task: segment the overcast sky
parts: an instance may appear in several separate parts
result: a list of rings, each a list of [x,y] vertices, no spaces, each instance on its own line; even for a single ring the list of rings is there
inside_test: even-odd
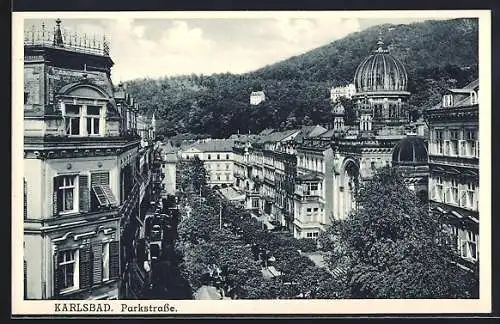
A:
[[[112,70],[113,83],[137,78],[169,76],[194,73],[199,74],[221,73],[225,72],[240,73],[248,72],[326,44],[354,32],[362,30],[374,25],[386,23],[400,24],[428,20],[424,18],[407,18],[403,17],[379,19],[369,18],[343,18],[336,15],[323,15],[316,17],[297,18],[284,16],[264,18],[257,17],[249,18],[201,18],[191,19],[182,17],[171,19],[158,19],[123,17],[116,15],[117,19],[77,19],[64,17],[61,26],[71,33],[76,31],[80,34],[86,33],[90,39],[94,34],[101,38],[104,33],[111,43],[111,56],[115,64]],[[41,19],[25,19],[25,29],[30,29],[32,25],[41,25]],[[43,19],[46,27],[52,29],[55,23],[53,18]]]

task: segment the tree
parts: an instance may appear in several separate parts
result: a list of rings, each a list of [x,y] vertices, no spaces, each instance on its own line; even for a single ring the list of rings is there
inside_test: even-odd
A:
[[[184,192],[192,192],[199,193],[200,191],[205,192],[207,189],[207,172],[204,166],[202,161],[197,157],[193,159],[189,160],[184,160],[178,163],[178,167],[180,170],[181,177],[179,181],[180,186]]]
[[[373,178],[362,185],[356,199],[359,207],[344,221],[334,223],[330,231],[330,237],[337,237],[337,249],[332,251],[330,265],[338,266],[340,258],[347,269],[350,296],[356,298],[470,298],[478,295],[478,282],[474,276],[456,265],[457,257],[447,243],[447,238],[438,219],[417,201],[415,193],[407,188],[400,174],[394,169],[387,167],[378,171]]]

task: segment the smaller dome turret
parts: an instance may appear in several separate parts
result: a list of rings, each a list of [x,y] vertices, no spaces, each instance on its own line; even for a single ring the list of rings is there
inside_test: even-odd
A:
[[[398,142],[394,148],[392,156],[392,163],[394,166],[403,165],[424,165],[428,163],[428,153],[425,141],[423,137],[413,135],[409,135]]]
[[[340,103],[338,103],[333,107],[332,112],[332,114],[335,116],[344,116],[345,114],[345,110],[344,106]]]

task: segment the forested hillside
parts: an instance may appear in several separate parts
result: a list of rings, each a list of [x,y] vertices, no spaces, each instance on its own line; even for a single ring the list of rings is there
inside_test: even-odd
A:
[[[408,25],[379,25],[351,35],[306,53],[243,75],[217,74],[208,76],[194,75],[156,79],[141,79],[127,82],[126,87],[140,105],[142,113],[150,114],[156,112],[160,134],[167,136],[188,132],[199,134],[206,133],[216,137],[225,137],[237,132],[257,132],[265,128],[289,128],[304,124],[326,123],[330,121],[331,104],[329,100],[329,90],[331,86],[352,82],[356,67],[373,48],[380,34],[392,53],[406,65],[409,77],[409,89],[412,93],[410,101],[411,109],[420,111],[438,103],[444,88],[462,86],[477,77],[478,52],[478,19],[455,19],[443,21],[430,21]],[[256,107],[249,104],[250,92],[263,89],[268,99]]]

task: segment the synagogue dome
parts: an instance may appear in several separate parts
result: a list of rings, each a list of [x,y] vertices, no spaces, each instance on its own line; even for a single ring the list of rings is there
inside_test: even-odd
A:
[[[382,92],[407,91],[407,73],[403,63],[389,53],[388,49],[384,47],[384,44],[380,39],[377,43],[377,49],[362,61],[356,70],[354,80],[357,93],[376,92]]]

